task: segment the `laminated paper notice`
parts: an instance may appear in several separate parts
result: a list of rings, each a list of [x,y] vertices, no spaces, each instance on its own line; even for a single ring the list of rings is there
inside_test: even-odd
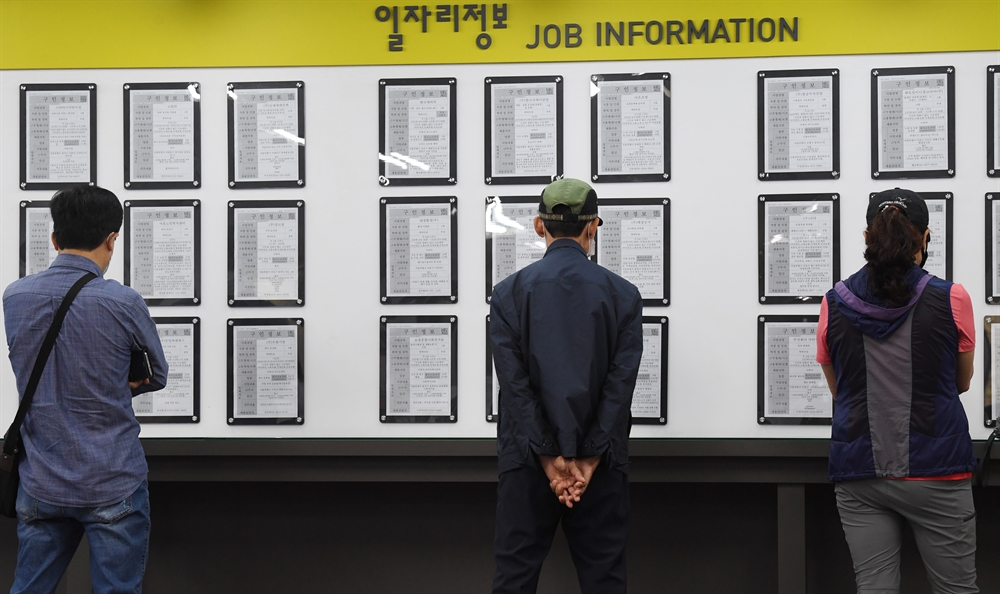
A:
[[[234,272],[236,280],[236,299],[294,300],[299,298],[299,212],[296,207],[283,208],[236,208],[236,268]]]
[[[388,204],[386,208],[387,225],[386,266],[388,296],[396,297],[415,296],[452,296],[455,289],[452,285],[452,247],[451,204]]]
[[[662,299],[665,295],[664,271],[665,267],[664,254],[664,205],[645,205],[641,206],[600,206],[600,216],[604,223],[599,229],[597,243],[597,257],[598,263],[626,279],[638,288],[643,299]]]
[[[130,285],[146,299],[195,298],[195,241],[194,206],[166,207],[133,207],[130,211]]]
[[[298,355],[297,326],[237,326],[232,330],[235,334],[235,352],[236,358],[234,371],[236,388],[234,414],[236,418],[278,418],[295,417],[298,413],[298,377],[297,373]]]
[[[491,86],[492,98],[492,147],[493,176],[555,176],[557,172],[557,83],[553,82],[525,83],[495,84]]]
[[[815,361],[816,347],[816,323],[773,322],[765,324],[764,348],[765,356],[764,369],[765,413],[766,417],[815,418],[832,418],[832,397],[819,364]]]
[[[765,242],[765,296],[819,296],[829,290],[833,284],[833,208],[830,202],[775,202],[765,203]]]
[[[387,397],[386,416],[450,416],[452,409],[452,326],[447,323],[388,323]]]
[[[26,91],[27,109],[27,166],[26,175],[28,183],[86,183],[90,181],[91,165],[91,116],[90,95],[88,91],[30,91]]]
[[[25,254],[26,258],[25,267],[25,274],[28,275],[47,270],[58,254],[52,243],[51,237],[53,230],[53,223],[48,205],[44,207],[36,208],[29,207],[25,209]]]
[[[664,329],[661,324],[643,323],[643,351],[631,407],[632,416],[638,418],[660,418],[664,416],[661,410],[662,396],[661,392],[662,356],[662,333]]]
[[[912,74],[878,77],[879,171],[908,171],[947,170],[949,165],[948,80],[945,73],[932,74]]]

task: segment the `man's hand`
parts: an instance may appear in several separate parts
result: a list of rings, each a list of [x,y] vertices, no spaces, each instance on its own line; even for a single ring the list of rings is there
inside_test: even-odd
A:
[[[584,493],[592,478],[593,474],[600,462],[601,456],[593,456],[595,457],[573,459],[569,461],[574,476],[578,477],[578,484],[576,487],[576,501],[579,501],[579,497]]]
[[[565,504],[568,508],[572,508],[574,503],[580,501],[581,488],[584,484],[584,476],[571,461],[567,461],[563,456],[540,456],[538,458],[549,481],[550,488],[557,497],[561,503]]]
[[[145,378],[144,380],[136,381],[130,381],[129,384],[130,388],[134,390],[138,388],[143,385],[147,385],[151,382],[149,378]]]

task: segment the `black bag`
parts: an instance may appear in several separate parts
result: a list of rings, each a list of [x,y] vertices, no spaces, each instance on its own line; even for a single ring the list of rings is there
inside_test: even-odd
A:
[[[18,469],[22,447],[20,429],[36,390],[46,363],[69,307],[83,286],[96,277],[94,273],[87,273],[72,286],[62,301],[42,344],[14,419],[4,437],[4,442],[0,458],[0,515],[16,519],[16,501],[19,482]]]

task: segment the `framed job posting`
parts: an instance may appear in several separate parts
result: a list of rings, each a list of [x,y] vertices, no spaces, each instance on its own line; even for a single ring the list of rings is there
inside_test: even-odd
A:
[[[986,193],[985,198],[985,257],[986,279],[986,304],[1000,304],[1000,193]]]
[[[840,177],[839,70],[835,69],[760,71],[758,77],[757,99],[758,107],[758,178],[763,181],[798,179],[836,179]]]
[[[384,198],[380,199],[380,240],[381,300],[382,304],[455,303],[458,299],[458,287],[457,216],[456,197]]]
[[[871,162],[873,179],[941,178],[955,177],[955,72],[952,66],[907,68],[873,69],[871,87]]]
[[[561,76],[528,76],[524,77],[485,77],[485,184],[546,184],[563,176],[563,81]]]
[[[591,74],[591,181],[596,182],[661,182],[670,180],[670,74],[665,72],[628,74]]]
[[[818,303],[822,297],[840,278],[840,237],[839,194],[787,194],[783,195],[759,195],[758,203],[759,302],[765,304]]]
[[[665,425],[667,421],[667,401],[668,371],[667,366],[668,356],[668,321],[667,317],[651,316],[642,316],[643,351],[632,401],[631,410],[633,424],[651,424]]]
[[[228,84],[228,171],[229,187],[233,189],[256,188],[295,188],[305,186],[305,87],[302,81],[235,82]]]
[[[989,177],[1000,177],[1000,65],[989,65],[987,69],[987,173]]]
[[[545,240],[535,232],[534,221],[538,212],[539,196],[492,196],[486,198],[486,282],[485,291],[486,303],[490,302],[493,288],[496,284],[528,265],[542,258],[546,250]]]
[[[600,264],[631,282],[639,289],[645,307],[670,305],[670,200],[666,198],[631,198],[627,199],[601,199],[599,206],[599,215],[603,221],[596,236],[596,261]]]
[[[228,372],[227,424],[232,425],[275,425],[286,424],[301,425],[304,421],[304,368],[303,361],[304,341],[303,336],[304,324],[301,318],[267,318],[263,319],[232,319],[228,320],[227,351]]]
[[[234,307],[303,306],[305,302],[305,206],[304,201],[229,201],[228,304]]]
[[[47,269],[58,255],[52,243],[53,224],[50,212],[50,201],[21,201],[19,212],[19,276],[24,277]]]
[[[138,291],[148,305],[161,306],[199,305],[201,298],[201,209],[199,200],[125,200],[124,207],[124,284]]]
[[[992,316],[985,316],[984,321],[984,337],[985,341],[984,356],[984,426],[992,428],[997,426],[997,420],[1000,415],[1000,317]]]
[[[453,185],[457,183],[456,78],[413,78],[409,79],[383,79],[379,81],[379,182],[381,186],[400,185]]]
[[[149,392],[133,398],[132,405],[136,416],[140,423],[198,423],[200,415],[200,317],[154,317],[158,334],[169,369],[166,387],[159,391]]]
[[[380,393],[379,413],[381,423],[453,423],[457,421],[457,318],[453,316],[382,316],[381,321],[380,362]]]
[[[96,85],[91,83],[76,84],[20,84],[20,190],[54,190],[78,184],[96,185],[97,159]]]
[[[200,145],[201,103],[200,82],[180,82],[176,83],[127,83],[123,85],[124,129],[124,187],[131,190],[142,189],[198,189],[201,184],[201,154]]]
[[[816,339],[818,316],[767,315],[758,317],[758,424],[831,425],[833,412],[833,399],[820,365],[816,360]]]

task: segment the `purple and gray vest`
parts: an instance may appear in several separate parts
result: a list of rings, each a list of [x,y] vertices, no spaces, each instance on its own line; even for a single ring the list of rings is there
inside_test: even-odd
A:
[[[863,269],[827,293],[828,315],[827,341],[836,374],[837,394],[831,437],[829,477],[833,482],[874,478],[908,478],[945,476],[972,471],[976,465],[966,415],[956,388],[958,333],[951,308],[950,293],[952,283],[914,269],[909,276],[915,294],[909,303],[899,308],[886,308],[872,304],[867,289],[867,270]]]

